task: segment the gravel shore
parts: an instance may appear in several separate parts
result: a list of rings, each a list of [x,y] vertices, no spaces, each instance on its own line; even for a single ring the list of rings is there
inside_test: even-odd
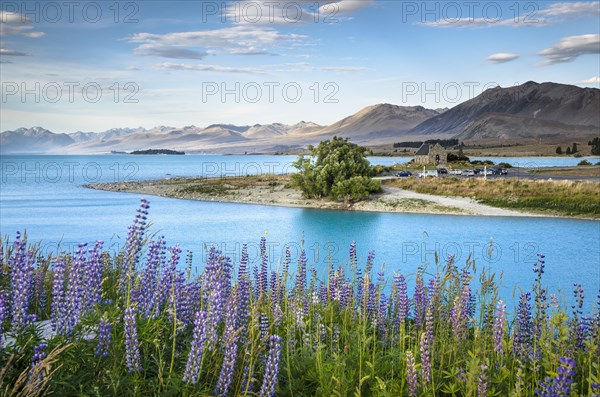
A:
[[[300,192],[276,180],[266,185],[259,185],[245,184],[241,186],[226,179],[220,180],[218,184],[206,179],[188,178],[171,178],[167,179],[136,182],[104,183],[88,185],[86,187],[98,190],[139,194],[179,199],[264,205],[305,208],[344,210],[398,213],[417,213],[486,216],[545,216],[539,214],[535,214],[486,206],[468,198],[438,196],[418,193],[406,190],[384,186],[384,193],[375,195],[364,201],[348,205],[338,202],[303,198]]]

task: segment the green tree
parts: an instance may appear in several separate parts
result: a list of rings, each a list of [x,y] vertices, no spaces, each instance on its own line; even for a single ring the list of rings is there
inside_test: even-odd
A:
[[[571,151],[572,155],[573,154],[577,153],[578,151],[577,143],[573,143]]]
[[[561,155],[562,153],[562,149],[559,145],[556,149],[556,154]]]
[[[310,157],[300,156],[293,165],[299,171],[291,176],[293,183],[302,191],[304,196],[308,198],[320,198],[327,197],[334,200],[354,201],[364,199],[370,194],[381,190],[380,183],[371,179],[373,172],[369,162],[365,157],[367,149],[352,143],[346,139],[335,137],[331,140],[327,140],[320,143],[316,148],[312,148]]]
[[[600,155],[600,137],[596,137],[588,143],[592,147],[591,150],[592,155]]]
[[[571,148],[569,147],[567,147],[566,152],[567,155],[570,155],[571,153]]]

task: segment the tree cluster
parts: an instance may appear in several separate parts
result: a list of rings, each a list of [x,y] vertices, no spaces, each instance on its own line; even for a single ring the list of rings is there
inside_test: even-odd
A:
[[[293,166],[298,169],[298,173],[291,176],[293,182],[303,193],[305,197],[318,199],[326,197],[334,200],[355,201],[361,200],[368,197],[372,193],[381,191],[380,183],[372,179],[373,171],[369,162],[366,158],[367,149],[352,143],[345,139],[336,137],[322,142],[316,147],[311,149],[311,157],[300,156]]]

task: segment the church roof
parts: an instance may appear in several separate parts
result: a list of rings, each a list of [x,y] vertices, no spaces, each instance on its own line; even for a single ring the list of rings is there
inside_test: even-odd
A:
[[[428,155],[430,150],[430,145],[428,144],[423,144],[417,151],[415,154],[416,155]]]

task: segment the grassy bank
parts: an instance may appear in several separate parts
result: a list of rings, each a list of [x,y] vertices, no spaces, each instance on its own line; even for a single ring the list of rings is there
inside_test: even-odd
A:
[[[598,183],[577,181],[549,181],[506,179],[485,180],[481,178],[449,178],[434,178],[418,179],[414,178],[398,179],[387,181],[386,185],[428,194],[450,196],[470,197],[488,205],[503,208],[532,211],[554,215],[577,216],[600,218],[600,187]]]
[[[214,248],[209,250],[203,272],[191,273],[192,261],[180,261],[181,249],[159,237],[152,241],[147,219],[149,204],[143,201],[129,230],[125,249],[115,256],[105,252],[102,241],[56,257],[44,257],[21,236],[2,246],[0,289],[0,347],[0,395],[17,396],[57,395],[190,396],[410,396],[579,396],[600,393],[600,311],[583,312],[585,291],[576,283],[574,306],[561,305],[562,300],[543,286],[544,256],[539,254],[531,276],[523,275],[522,291],[514,307],[507,307],[499,298],[501,276],[489,273],[469,260],[463,265],[449,259],[426,268],[415,262],[408,274],[386,274],[371,252],[363,265],[357,259],[357,246],[351,244],[347,261],[329,269],[313,268],[303,249],[298,253],[287,250],[283,258],[269,258],[266,241],[262,238],[258,257],[250,259],[245,245],[236,263]],[[406,286],[414,276],[414,293]]]
[[[600,166],[579,166],[577,167],[569,167],[561,168],[557,167],[538,169],[530,170],[529,173],[536,174],[553,175],[558,176],[581,177],[600,177]]]

